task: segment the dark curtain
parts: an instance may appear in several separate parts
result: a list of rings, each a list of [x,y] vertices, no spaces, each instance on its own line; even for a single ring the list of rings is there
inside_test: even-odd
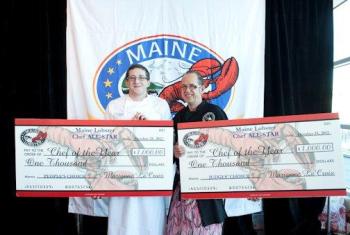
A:
[[[266,37],[265,60],[265,85],[264,116],[271,116],[316,113],[331,112],[332,96],[333,46],[333,4],[331,0],[266,0]],[[307,234],[311,235],[318,234],[320,225],[317,219],[318,214],[322,211],[325,198],[307,198],[303,199],[274,199],[264,200],[265,228],[267,235],[274,234]]]
[[[0,172],[1,188],[1,194],[0,210],[5,218],[1,221],[2,229],[8,231],[12,234],[18,234],[22,231],[29,234],[76,234],[75,217],[67,212],[68,199],[40,198],[15,198],[15,181],[14,118],[66,118],[66,71],[65,48],[66,0],[47,0],[31,1],[7,0],[1,3],[1,67],[2,73],[0,85],[1,105],[0,104],[1,150],[3,168]],[[266,0],[266,31],[265,116],[327,112],[331,111],[333,46],[332,33],[332,0]],[[296,204],[303,212],[305,205],[320,204],[318,199],[305,203],[306,199],[293,201],[280,199],[286,208],[286,221],[291,217],[289,203]],[[283,219],[275,210],[279,210],[284,207],[276,207],[275,200],[268,200],[272,206],[267,211],[267,220],[273,218],[274,223],[278,228]],[[281,229],[277,234],[284,234]],[[297,215],[291,218],[297,220]]]
[[[1,3],[1,49],[2,73],[0,87],[1,103],[0,107],[1,113],[1,152],[2,161],[1,180],[1,194],[0,210],[3,215],[1,230],[11,234],[71,234],[75,232],[75,222],[74,215],[67,213],[68,200],[56,198],[15,198],[15,161],[14,138],[14,118],[66,118],[66,55],[65,51],[66,9],[66,0],[59,1],[55,0],[33,1],[8,0]]]
[[[266,0],[266,25],[265,60],[265,90],[264,115],[267,116],[301,114],[331,112],[332,96],[333,49],[333,5],[331,0]]]

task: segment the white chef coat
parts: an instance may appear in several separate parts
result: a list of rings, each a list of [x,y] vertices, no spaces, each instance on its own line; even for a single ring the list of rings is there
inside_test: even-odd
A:
[[[164,197],[112,197],[109,202],[108,235],[145,235],[149,234],[154,235],[162,235],[164,231],[166,220],[166,208],[170,198]],[[169,107],[165,100],[155,96],[149,95],[141,101],[134,101],[127,95],[110,102],[106,110],[106,119],[121,119],[126,120],[130,119],[138,112],[142,113],[148,120],[167,120],[171,119],[171,116]]]

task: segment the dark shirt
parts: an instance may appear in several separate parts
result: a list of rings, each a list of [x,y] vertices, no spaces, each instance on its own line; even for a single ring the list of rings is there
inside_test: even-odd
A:
[[[197,108],[195,111],[190,111],[188,107],[185,108],[178,112],[173,119],[174,121],[175,135],[175,139],[177,143],[177,123],[192,122],[207,121],[222,120],[226,120],[228,119],[224,111],[219,107],[213,104],[208,103],[204,100]],[[203,226],[205,226],[216,223],[222,223],[227,216],[224,208],[224,204],[222,199],[211,199],[209,200],[197,200],[197,202],[202,222]],[[178,161],[176,165],[178,166]]]
[[[177,143],[177,123],[192,122],[207,121],[222,120],[226,120],[228,119],[225,113],[219,106],[203,101],[197,108],[195,111],[190,111],[188,107],[186,107],[179,111],[173,118],[175,131],[175,139]]]

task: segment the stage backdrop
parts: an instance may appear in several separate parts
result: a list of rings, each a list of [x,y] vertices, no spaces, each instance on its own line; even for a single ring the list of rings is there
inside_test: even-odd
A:
[[[265,1],[257,0],[223,0],[219,1],[201,0],[188,1],[184,0],[106,0],[102,1],[88,0],[67,0],[67,114],[69,119],[102,119],[106,107],[110,101],[123,95],[128,92],[124,82],[125,72],[130,65],[139,63],[149,68],[151,80],[149,92],[167,100],[174,114],[184,106],[180,93],[179,85],[182,75],[189,70],[196,70],[204,76],[206,89],[203,98],[223,108],[230,119],[238,118],[259,117],[263,116],[264,92],[264,56],[265,34]],[[106,216],[106,204],[99,200],[71,198],[68,211],[82,214]]]

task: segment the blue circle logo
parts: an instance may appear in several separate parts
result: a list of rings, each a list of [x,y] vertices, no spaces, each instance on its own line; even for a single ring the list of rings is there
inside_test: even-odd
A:
[[[180,81],[183,74],[190,70],[198,71],[204,78],[204,86],[206,87],[203,95],[203,99],[219,106],[223,109],[227,108],[233,98],[233,88],[238,76],[238,64],[234,57],[229,58],[225,60],[212,50],[204,45],[187,38],[173,35],[156,35],[135,40],[115,50],[102,62],[97,71],[94,80],[94,94],[95,102],[103,113],[109,102],[114,99],[125,95],[128,91],[124,80],[127,69],[133,64],[142,64],[149,70],[151,79],[151,84],[149,88],[149,93],[155,94],[164,99],[168,102],[172,112],[175,113],[184,107],[184,103],[181,97],[180,86]]]

